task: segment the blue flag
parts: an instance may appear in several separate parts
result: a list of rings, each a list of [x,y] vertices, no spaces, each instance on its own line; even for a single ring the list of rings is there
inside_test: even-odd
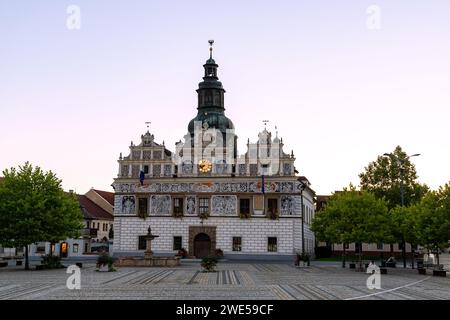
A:
[[[141,186],[143,185],[144,180],[145,176],[144,171],[141,170],[140,173],[139,178]]]
[[[265,184],[264,175],[262,175],[261,190],[264,195],[265,193]]]

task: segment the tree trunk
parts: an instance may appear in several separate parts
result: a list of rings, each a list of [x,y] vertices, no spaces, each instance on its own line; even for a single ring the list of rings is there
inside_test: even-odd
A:
[[[439,269],[440,262],[439,259],[439,251],[435,251],[438,253],[436,253],[437,265],[438,271]]]
[[[402,251],[403,265],[405,269],[407,264],[406,259],[406,243],[404,239],[402,241]]]
[[[411,256],[412,265],[412,269],[414,269],[414,265],[415,251],[413,247],[413,245],[411,242],[411,252],[412,258]]]
[[[391,242],[390,247],[390,255],[393,256],[394,248],[393,250],[393,245]]]
[[[25,248],[25,270],[29,270],[30,269],[29,266],[29,258],[28,249],[28,245],[26,245]]]
[[[345,268],[346,266],[346,258],[345,260],[346,253],[345,244],[343,244],[343,250],[342,263],[342,267]]]

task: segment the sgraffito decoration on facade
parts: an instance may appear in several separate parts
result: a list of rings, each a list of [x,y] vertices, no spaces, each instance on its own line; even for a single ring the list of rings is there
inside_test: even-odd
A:
[[[184,183],[152,183],[141,185],[137,183],[115,183],[114,188],[117,193],[189,193],[194,192],[201,193],[228,193],[232,192],[241,193],[261,193],[261,181],[252,181],[250,182],[224,182],[220,183],[214,182]],[[265,193],[300,193],[300,183],[288,182],[265,182]]]
[[[288,195],[284,195],[282,196],[281,197],[281,214],[284,215],[291,215],[295,214],[295,200],[293,196]]]
[[[219,196],[212,196],[212,214],[223,215],[236,215],[237,211],[236,210],[237,197],[232,195],[221,195]]]
[[[186,211],[187,215],[195,215],[196,213],[196,197],[194,196],[187,196],[186,199]]]
[[[153,195],[150,198],[151,215],[170,215],[171,200],[169,195]]]
[[[122,196],[121,207],[121,213],[124,214],[134,214],[135,212],[135,200],[134,196]]]

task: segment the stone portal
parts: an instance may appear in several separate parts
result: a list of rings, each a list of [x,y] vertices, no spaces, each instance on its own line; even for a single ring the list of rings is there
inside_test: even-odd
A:
[[[202,258],[208,256],[212,256],[215,254],[216,246],[216,226],[189,226],[189,255],[198,258]]]

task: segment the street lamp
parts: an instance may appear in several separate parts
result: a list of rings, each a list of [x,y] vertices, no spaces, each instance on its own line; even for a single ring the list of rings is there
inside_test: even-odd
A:
[[[404,165],[406,160],[411,158],[412,157],[416,157],[421,155],[419,154],[415,154],[408,156],[406,156],[406,159],[401,159],[397,156],[391,153],[385,153],[384,156],[392,157],[396,159],[400,169],[400,185],[401,205],[403,208],[404,204],[404,169],[405,171]],[[403,236],[402,237],[402,256],[403,260],[404,268],[406,268],[406,243]],[[414,257],[411,258],[414,260]]]
[[[301,226],[302,234],[301,232],[302,242],[302,255],[303,257],[305,253],[304,236],[304,213],[303,194],[304,189],[305,191],[306,185],[301,179],[300,179],[298,179],[301,185],[300,187],[301,205]]]

